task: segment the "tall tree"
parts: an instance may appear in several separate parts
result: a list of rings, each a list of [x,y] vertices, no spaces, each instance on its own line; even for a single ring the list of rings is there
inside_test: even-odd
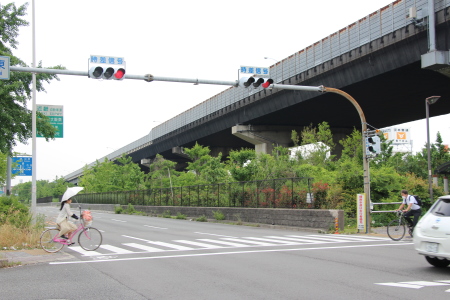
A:
[[[27,72],[10,72],[10,80],[0,80],[0,152],[10,154],[11,156],[13,147],[19,142],[26,143],[28,139],[32,137],[32,113],[27,107],[27,101],[31,100],[32,84],[32,74]],[[4,5],[0,5],[0,56],[10,56],[10,66],[17,66],[28,67],[25,63],[17,57],[13,55],[12,49],[17,49],[19,29],[22,26],[27,26],[28,22],[22,18],[26,13],[27,3],[17,8],[14,3]],[[39,132],[45,137],[47,141],[55,136],[56,130],[50,123],[48,118],[37,112],[37,127]],[[38,73],[36,76],[36,87],[37,91],[45,91],[43,84],[48,83],[53,79],[59,80],[56,75]],[[62,65],[51,68],[63,69]],[[37,67],[42,68],[41,61]]]

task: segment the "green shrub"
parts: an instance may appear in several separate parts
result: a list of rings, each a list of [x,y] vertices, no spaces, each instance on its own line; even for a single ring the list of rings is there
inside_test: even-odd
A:
[[[131,203],[129,203],[126,210],[126,213],[132,215],[130,214],[134,214],[136,211],[134,207]]]
[[[183,213],[178,212],[176,218],[177,219],[186,219],[186,215],[182,214]]]
[[[217,211],[212,211],[213,213],[214,218],[217,220],[223,220],[225,219],[225,215],[221,212],[219,210]]]
[[[115,206],[115,209],[114,210],[116,214],[121,214],[123,213],[123,209],[122,206],[118,205],[120,206]]]
[[[28,227],[31,223],[32,217],[27,206],[19,202],[17,197],[12,196],[10,197],[0,197],[0,225],[7,223],[14,226],[18,228],[23,228]]]
[[[196,221],[201,222],[207,222],[207,217],[204,215],[200,216],[200,217],[196,219]]]
[[[166,210],[162,215],[163,218],[171,218],[171,214],[169,210]]]

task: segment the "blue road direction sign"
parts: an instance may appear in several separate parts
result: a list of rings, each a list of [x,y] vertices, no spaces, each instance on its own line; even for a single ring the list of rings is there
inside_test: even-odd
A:
[[[0,79],[3,80],[9,80],[10,78],[10,57],[4,56],[0,56]]]
[[[13,175],[22,176],[32,176],[32,157],[12,157],[12,164],[13,166],[11,172]]]

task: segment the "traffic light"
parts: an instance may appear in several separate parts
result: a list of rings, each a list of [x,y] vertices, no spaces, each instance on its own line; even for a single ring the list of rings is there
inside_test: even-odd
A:
[[[367,137],[366,140],[366,148],[368,153],[367,154],[377,155],[381,153],[381,144],[380,146],[381,140],[379,136],[373,136],[371,137]]]
[[[124,78],[125,72],[125,68],[121,66],[120,67],[112,65],[104,65],[106,66],[99,65],[95,65],[97,66],[92,66],[89,71],[89,76],[90,78],[99,79],[104,79],[108,80],[112,79],[117,80],[123,80]]]
[[[264,88],[268,88],[273,82],[273,80],[269,78],[256,77],[252,76],[253,77],[244,77],[240,78],[239,83],[240,86],[246,88],[250,87],[248,86],[254,86],[252,87],[257,88],[261,86]]]

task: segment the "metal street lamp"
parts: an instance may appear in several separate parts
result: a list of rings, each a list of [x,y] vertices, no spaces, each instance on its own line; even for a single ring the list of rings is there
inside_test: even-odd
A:
[[[284,68],[283,61],[278,60],[274,58],[268,57],[264,57],[264,59],[270,59],[276,61],[276,62],[280,62],[282,67],[281,82],[283,81],[284,73]]]
[[[437,102],[441,96],[432,96],[425,99],[426,109],[426,117],[427,137],[427,150],[428,170],[428,177],[429,187],[430,201],[433,201],[432,177],[431,163],[430,144],[429,121],[429,105],[431,105]]]

